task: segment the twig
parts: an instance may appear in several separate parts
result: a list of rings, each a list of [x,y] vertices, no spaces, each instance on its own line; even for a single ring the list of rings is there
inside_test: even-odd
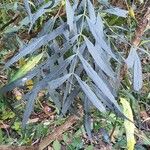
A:
[[[2,31],[8,26],[16,20],[19,16],[19,14],[15,14],[15,16],[5,24],[0,28],[1,32]]]
[[[148,25],[149,27],[150,19],[150,7],[148,7],[147,10],[146,14],[144,16],[139,23],[139,24],[135,32],[135,36],[132,42],[133,45],[135,46],[139,46],[141,40],[141,36],[142,37],[144,33],[146,28],[147,28]]]
[[[36,146],[12,146],[0,145],[0,150],[36,150],[39,148]]]
[[[45,148],[53,141],[60,137],[60,135],[61,135],[66,131],[75,123],[79,120],[79,117],[75,115],[71,116],[70,116],[64,124],[58,127],[49,135],[42,140],[39,144],[39,150],[43,150]]]
[[[117,117],[114,124],[113,123],[113,128],[111,132],[109,137],[112,142],[112,138],[116,128],[117,124]]]

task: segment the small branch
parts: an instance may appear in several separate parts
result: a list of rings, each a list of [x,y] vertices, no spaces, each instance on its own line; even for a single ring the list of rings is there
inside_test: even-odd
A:
[[[39,148],[36,146],[12,146],[0,145],[0,150],[36,150]]]
[[[113,128],[111,132],[109,137],[112,142],[112,138],[116,128],[117,124],[117,117],[113,126]]]
[[[58,127],[49,135],[42,140],[39,144],[39,150],[43,150],[45,148],[53,141],[57,139],[66,131],[75,123],[80,119],[80,118],[75,115],[71,116],[70,116],[64,124]]]
[[[133,45],[135,46],[139,46],[139,45],[141,41],[141,37],[142,37],[144,33],[146,28],[149,26],[150,20],[150,7],[148,7],[147,10],[146,14],[144,16],[139,23],[139,24],[135,32],[135,36],[132,42]]]
[[[15,16],[5,24],[0,28],[1,32],[2,31],[8,26],[16,20],[19,16],[19,14],[15,14]]]

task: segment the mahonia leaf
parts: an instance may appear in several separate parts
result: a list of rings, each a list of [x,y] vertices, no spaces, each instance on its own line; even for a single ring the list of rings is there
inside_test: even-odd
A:
[[[46,77],[41,80],[34,86],[32,90],[25,95],[24,99],[28,99],[28,96],[33,92],[37,90],[45,89],[48,85],[48,83],[52,80],[56,80],[54,79],[59,78],[59,77],[63,72],[64,74],[64,71],[66,68],[70,63],[75,56],[73,55],[71,56],[65,60],[62,64],[54,68],[51,72],[52,73],[47,74]]]
[[[84,109],[85,113],[84,118],[84,125],[87,133],[90,140],[92,140],[91,124],[90,108],[90,102],[86,96],[85,95],[84,102]]]
[[[63,116],[64,115],[65,115],[69,109],[75,98],[78,94],[80,92],[80,88],[75,88],[69,95],[64,103],[63,103],[61,112]]]
[[[35,92],[32,92],[28,98],[27,106],[26,107],[23,117],[22,123],[22,127],[24,128],[30,116],[32,111],[33,111],[34,103],[35,103],[35,99],[37,96],[38,91],[33,91]]]
[[[91,2],[91,0],[87,0],[88,4],[88,10],[90,18],[93,23],[96,23],[96,17],[95,10]]]
[[[32,17],[32,21],[30,25],[29,31],[30,31],[33,25],[39,17],[40,17],[47,12],[49,7],[50,7],[50,8],[55,6],[56,5],[61,1],[59,0],[56,1],[56,0],[55,1],[53,0],[48,2],[42,6],[34,13],[33,13]]]
[[[133,47],[132,46],[129,54],[126,60],[125,61],[129,69],[132,69],[133,67],[133,87],[135,91],[139,91],[142,87],[143,82],[142,75],[142,68],[140,59],[137,53],[137,48]]]
[[[33,91],[35,92],[30,93],[29,98],[28,96],[29,99],[27,103],[27,105],[24,113],[23,122],[22,120],[23,124],[23,127],[25,127],[25,125],[28,120],[29,116],[30,116],[33,109],[35,99],[37,95],[37,93],[40,89],[36,90]],[[66,75],[60,78],[58,78],[49,82],[48,84],[49,84],[51,89],[56,89],[57,88],[62,84],[69,78],[71,74],[67,74],[69,75]]]
[[[111,14],[117,15],[117,16],[125,18],[127,17],[128,11],[126,10],[121,9],[121,8],[116,7],[112,8],[114,7],[110,8],[106,10],[105,11]]]
[[[67,21],[68,26],[69,24],[70,31],[73,31],[74,29],[74,11],[69,1],[70,0],[66,0],[66,7]]]
[[[68,74],[60,78],[58,78],[49,82],[48,85],[49,83],[49,88],[52,89],[56,89],[57,88],[67,80],[71,75],[72,74]]]
[[[91,84],[91,86],[94,92],[101,101],[102,103],[106,105],[109,109],[113,111],[118,115],[124,117],[124,116],[118,104],[117,103],[113,103],[109,98],[108,100],[108,97],[104,95],[104,93],[100,90],[99,90],[97,86],[93,84]]]
[[[102,103],[101,102],[90,88],[85,82],[80,79],[80,76],[79,78],[76,74],[75,76],[83,91],[88,98],[97,109],[102,112],[105,112],[106,110]]]
[[[62,25],[49,34],[43,36],[35,39],[36,40],[32,40],[34,41],[30,43],[25,47],[24,47],[20,50],[18,54],[17,54],[13,57],[5,64],[5,68],[7,68],[14,63],[20,59],[24,56],[26,56],[28,54],[32,54],[32,53],[43,45],[47,44],[50,41],[54,39],[59,35],[63,33],[65,28],[66,28],[66,24],[64,24]]]
[[[104,34],[103,33],[101,28],[101,30],[97,30],[99,25],[96,23],[97,24],[93,24],[93,23],[87,16],[87,20],[90,30],[92,33],[96,41],[102,49],[103,49],[113,58],[117,61],[118,61],[116,57],[113,53],[111,49],[107,44],[105,40],[103,38]]]
[[[139,91],[142,87],[143,82],[142,75],[142,68],[140,59],[137,54],[136,52],[136,57],[134,63],[134,76],[133,83],[134,89],[135,91]]]
[[[96,22],[96,26],[97,28],[96,29],[99,34],[103,37],[104,35],[104,30],[103,32],[104,28],[103,30],[104,26],[104,25],[101,17],[99,13],[97,16]]]
[[[128,68],[132,68],[133,67],[136,55],[136,52],[137,48],[133,47],[131,47],[130,52],[126,60],[125,61],[128,67]]]
[[[87,74],[94,82],[103,93],[114,103],[117,104],[117,102],[109,89],[105,83],[98,75],[88,63],[80,54],[78,55],[80,59]]]
[[[90,53],[94,59],[94,60],[101,69],[110,77],[114,79],[115,77],[113,76],[115,76],[113,71],[111,67],[107,64],[105,62],[101,57],[101,53],[100,55],[99,51],[97,51],[93,44],[85,37],[85,39],[84,37],[87,46]]]
[[[24,2],[25,8],[29,16],[29,19],[32,24],[32,15],[30,7],[28,0],[24,0]]]

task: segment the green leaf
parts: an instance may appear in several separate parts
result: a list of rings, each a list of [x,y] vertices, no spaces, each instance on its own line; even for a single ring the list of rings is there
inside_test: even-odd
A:
[[[1,118],[3,120],[11,119],[15,117],[15,114],[11,111],[4,111]]]
[[[36,64],[40,61],[43,56],[44,53],[42,53],[38,55],[34,57],[33,57],[23,66],[17,71],[15,75],[11,78],[10,83],[22,77],[26,74],[32,69],[34,68]]]
[[[0,144],[3,142],[4,138],[3,137],[2,130],[0,128]]]
[[[61,145],[59,141],[57,140],[56,139],[53,143],[53,146],[54,150],[61,150]]]
[[[132,111],[130,105],[130,103],[124,98],[120,98],[120,101],[123,107],[123,111],[124,115],[132,121],[131,123],[130,121],[126,120],[124,121],[125,131],[126,129],[127,144],[127,149],[130,150],[134,150],[134,146],[136,142],[135,139],[134,134],[135,126],[132,122],[133,122],[133,117]]]
[[[89,145],[85,150],[93,150],[94,148],[94,146],[93,145]]]
[[[19,131],[17,130],[21,129],[21,123],[19,122],[15,122],[13,126],[11,128],[15,130],[15,131]]]

